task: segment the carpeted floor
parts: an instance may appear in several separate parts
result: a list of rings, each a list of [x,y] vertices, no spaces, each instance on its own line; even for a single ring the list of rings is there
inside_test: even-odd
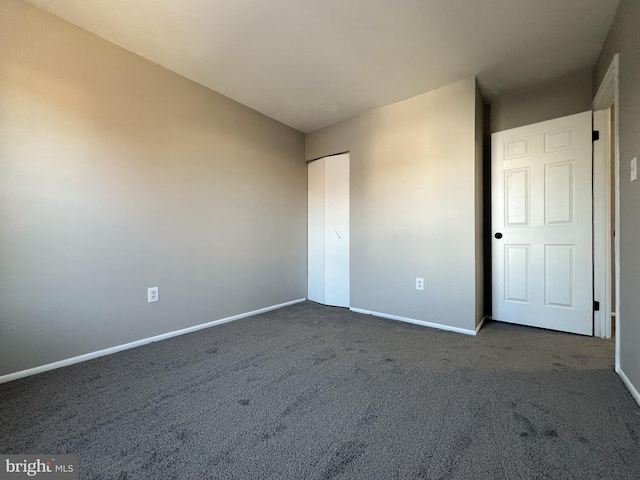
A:
[[[93,479],[412,479],[610,479],[640,479],[640,410],[613,370],[613,341],[489,322],[476,337],[425,328],[306,302],[293,306],[24,379],[0,385],[0,453],[79,454],[80,478]]]

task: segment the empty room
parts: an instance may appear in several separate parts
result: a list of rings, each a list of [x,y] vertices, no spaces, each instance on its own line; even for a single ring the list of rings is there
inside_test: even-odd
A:
[[[640,152],[640,4],[637,0],[245,0],[0,0],[0,478],[165,479],[553,479],[640,478],[640,222],[637,158]]]

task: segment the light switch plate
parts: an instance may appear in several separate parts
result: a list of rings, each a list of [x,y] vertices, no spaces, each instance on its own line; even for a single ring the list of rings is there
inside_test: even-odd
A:
[[[635,157],[631,160],[630,165],[630,179],[633,183],[637,178],[637,157]]]

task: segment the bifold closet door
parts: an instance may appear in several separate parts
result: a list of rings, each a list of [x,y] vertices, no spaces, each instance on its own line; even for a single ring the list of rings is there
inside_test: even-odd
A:
[[[308,299],[320,303],[325,303],[325,200],[325,165],[324,158],[308,163]]]
[[[346,307],[350,306],[349,269],[349,154],[341,154],[320,159],[309,163],[308,170],[308,299],[328,305]]]

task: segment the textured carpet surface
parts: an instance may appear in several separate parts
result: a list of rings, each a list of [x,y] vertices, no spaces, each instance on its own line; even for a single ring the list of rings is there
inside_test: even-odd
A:
[[[538,479],[640,478],[640,410],[613,370],[613,341],[490,322],[474,337],[387,320],[308,302],[79,364],[0,385],[0,453],[78,454],[81,479],[264,479],[329,479],[340,478],[385,479]]]

